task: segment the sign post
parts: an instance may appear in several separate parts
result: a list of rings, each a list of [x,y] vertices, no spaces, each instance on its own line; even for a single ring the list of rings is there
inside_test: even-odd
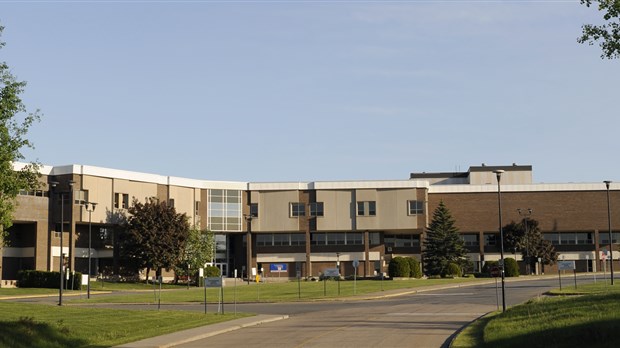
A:
[[[356,293],[356,281],[357,269],[359,265],[359,261],[356,257],[353,262],[354,270],[354,296]]]
[[[575,261],[559,261],[558,264],[558,272],[560,288],[560,292],[562,290],[561,275],[561,271],[570,270],[576,271],[575,270]],[[575,288],[576,286],[576,272],[575,274]]]

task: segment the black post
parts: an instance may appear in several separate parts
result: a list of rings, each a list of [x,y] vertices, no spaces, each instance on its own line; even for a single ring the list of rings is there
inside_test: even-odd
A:
[[[561,272],[562,271],[558,270],[559,282],[560,292],[562,289],[561,274]]]
[[[574,277],[575,289],[577,289],[577,279],[576,274],[576,270],[574,267],[573,271],[574,269]]]
[[[611,220],[610,197],[610,185],[611,181],[603,181],[606,185],[607,193],[608,218],[609,239],[610,261],[610,269],[611,285],[614,285],[613,258],[613,240],[611,224]]]
[[[497,173],[496,174],[498,189],[498,201],[499,221],[500,243],[501,270],[501,277],[502,299],[502,311],[505,312],[506,310],[505,295],[505,270],[504,247],[504,242],[502,222],[501,194],[500,179],[501,181],[501,174],[504,173],[504,170],[497,170],[493,172]]]

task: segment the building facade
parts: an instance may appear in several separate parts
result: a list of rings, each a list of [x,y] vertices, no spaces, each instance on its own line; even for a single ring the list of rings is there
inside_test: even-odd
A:
[[[529,218],[537,220],[545,238],[551,241],[563,260],[575,260],[578,272],[603,270],[602,254],[609,249],[608,192],[610,199],[612,226],[620,226],[620,214],[613,214],[614,207],[620,207],[620,193],[612,182],[609,192],[604,183],[580,184],[533,184],[531,166],[487,166],[483,164],[458,173],[412,173],[407,180],[281,183],[226,182],[188,179],[81,165],[42,167],[41,190],[21,193],[6,246],[2,248],[1,272],[4,283],[15,278],[18,271],[23,269],[58,270],[61,252],[65,255],[67,269],[86,273],[88,269],[88,234],[91,229],[91,275],[112,274],[119,266],[115,245],[119,227],[134,199],[142,201],[152,198],[167,202],[188,216],[190,224],[213,231],[217,237],[215,260],[204,260],[217,266],[227,275],[252,276],[258,273],[268,277],[317,276],[327,268],[339,267],[343,275],[372,276],[386,271],[386,263],[395,256],[414,256],[421,259],[425,229],[440,201],[450,209],[476,269],[480,269],[485,261],[500,260],[499,243],[498,188],[495,170],[504,170],[501,181],[502,216],[503,224],[523,219],[518,210],[531,212]],[[520,253],[505,249],[505,256],[522,261]],[[97,203],[95,210],[89,213],[84,202]],[[535,271],[556,271],[554,267],[546,266]],[[613,243],[619,239],[620,233],[613,232]],[[613,259],[618,261],[619,253],[614,252]]]

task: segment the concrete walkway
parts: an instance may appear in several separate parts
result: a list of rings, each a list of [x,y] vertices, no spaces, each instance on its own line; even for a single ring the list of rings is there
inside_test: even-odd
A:
[[[150,348],[159,347],[157,348],[171,347],[190,342],[243,328],[289,318],[287,315],[258,315],[256,316],[243,318],[219,323],[195,328],[176,332],[146,339],[117,346],[119,348]]]

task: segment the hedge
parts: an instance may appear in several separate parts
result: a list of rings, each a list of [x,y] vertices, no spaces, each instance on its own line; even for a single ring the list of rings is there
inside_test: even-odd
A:
[[[32,270],[20,270],[17,275],[17,286],[21,288],[58,288],[60,283],[59,272],[52,272]],[[81,286],[82,273],[76,271],[74,274],[70,274],[69,278],[65,282],[65,288],[71,290],[71,286],[73,286],[73,290],[79,290]]]

